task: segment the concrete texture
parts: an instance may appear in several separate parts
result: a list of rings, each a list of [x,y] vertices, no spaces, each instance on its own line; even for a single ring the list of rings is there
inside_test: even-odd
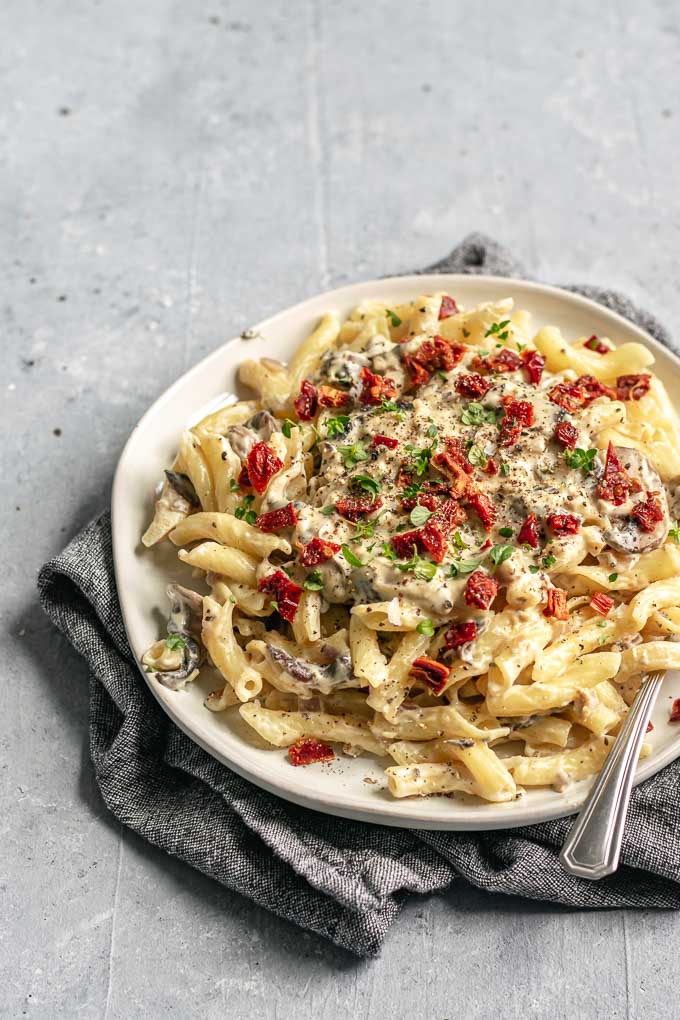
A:
[[[168,0],[5,0],[0,7],[0,239],[3,277],[2,526],[4,541],[1,802],[0,1015],[11,1017],[292,1017],[444,1020],[463,1011],[470,1017],[666,1017],[675,1013],[677,915],[646,912],[577,913],[456,888],[447,896],[409,903],[377,962],[359,963],[260,911],[120,829],[99,801],[88,760],[86,670],[40,615],[33,588],[38,567],[106,502],[117,456],[134,422],[166,385],[222,340],[254,321],[325,287],[431,262],[472,228],[488,231],[523,255],[529,271],[545,279],[617,285],[672,325],[678,316],[680,8],[671,0],[637,3],[434,2],[285,0],[181,3]]]

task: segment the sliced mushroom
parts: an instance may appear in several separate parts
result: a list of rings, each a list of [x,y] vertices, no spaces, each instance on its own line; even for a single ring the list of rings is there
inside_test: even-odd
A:
[[[245,461],[256,441],[256,435],[248,428],[240,423],[229,427],[226,437],[231,447],[241,460]]]
[[[171,608],[167,626],[168,635],[178,635],[184,642],[182,664],[178,669],[168,671],[158,670],[153,674],[160,684],[174,691],[182,689],[195,673],[201,661],[201,647],[197,639],[202,626],[202,598],[197,593],[178,584],[167,585],[166,593],[170,601]]]
[[[645,553],[659,548],[666,540],[670,526],[670,518],[666,491],[657,472],[648,459],[638,449],[622,447],[614,447],[615,452],[627,473],[641,483],[643,492],[620,507],[615,507],[601,500],[601,505],[605,506],[609,521],[609,527],[604,529],[604,539],[611,548],[629,555]],[[664,516],[652,533],[644,531],[630,515],[631,503],[643,498],[646,491],[656,491]]]
[[[248,428],[256,432],[261,441],[268,441],[275,432],[281,431],[281,425],[268,411],[264,410],[258,412],[246,423]]]
[[[328,694],[340,685],[348,683],[351,679],[352,671],[351,655],[339,653],[333,646],[325,645],[322,650],[330,657],[330,661],[324,665],[313,663],[307,660],[294,657],[284,650],[274,645],[268,645],[268,651],[272,659],[292,678],[299,681],[322,694]]]
[[[200,507],[200,502],[192,482],[188,476],[182,473],[166,470],[165,473],[166,478],[173,490],[177,493],[193,507]]]

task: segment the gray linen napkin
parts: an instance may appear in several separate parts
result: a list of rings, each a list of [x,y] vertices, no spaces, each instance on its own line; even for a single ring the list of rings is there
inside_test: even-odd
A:
[[[266,908],[360,956],[375,956],[407,893],[429,893],[446,888],[460,875],[481,889],[582,907],[680,907],[680,761],[672,764],[635,790],[623,844],[622,865],[616,875],[594,884],[565,874],[558,863],[558,850],[568,830],[569,819],[525,828],[484,833],[457,833],[404,830],[347,821],[297,807],[249,784],[190,741],[162,712],[141,677],[128,644],[117,599],[112,562],[110,519],[107,511],[89,525],[39,575],[38,585],[44,610],[90,665],[90,746],[93,765],[103,799],[116,818],[149,841]],[[466,238],[447,258],[425,271],[523,276],[520,264],[494,241],[476,233]],[[671,343],[661,324],[617,293],[589,287],[571,287],[638,323],[664,343]]]

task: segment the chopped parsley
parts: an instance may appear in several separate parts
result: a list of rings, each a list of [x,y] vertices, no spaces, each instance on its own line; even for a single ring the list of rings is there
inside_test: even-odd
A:
[[[362,474],[352,475],[350,482],[354,487],[362,489],[371,495],[376,496],[381,492],[382,488],[381,483],[368,475]]]
[[[231,492],[236,492],[240,491],[240,486],[236,479],[231,478],[229,482],[229,487]]]
[[[350,420],[348,415],[339,415],[328,419],[327,419],[325,423],[327,431],[327,438],[333,438],[344,435],[349,425]]]
[[[548,569],[553,566],[556,561],[556,556],[550,554],[542,558],[542,564],[544,568]]]
[[[242,504],[236,507],[234,511],[234,516],[240,520],[245,520],[249,525],[254,525],[257,518],[257,513],[250,508],[254,500],[254,495],[248,495],[244,497]]]
[[[529,571],[533,574],[539,573],[538,572],[540,568],[536,565],[530,565],[529,567]]]
[[[380,405],[373,410],[372,414],[393,413],[399,421],[404,421],[404,415],[397,403],[393,400],[387,400],[383,399]]]
[[[351,565],[355,567],[360,567],[364,565],[363,561],[357,557],[347,544],[342,544],[342,553],[345,560]]]
[[[565,450],[565,459],[568,466],[574,469],[582,469],[586,474],[594,471],[594,459],[597,454],[597,449],[590,449],[586,450],[579,448],[572,450]]]
[[[430,637],[433,636],[435,629],[433,621],[430,619],[424,619],[418,623],[416,630],[423,635]]]
[[[356,541],[368,538],[373,537],[376,525],[381,517],[389,511],[386,508],[370,521],[365,521],[357,522],[355,526],[355,532],[350,541]]]
[[[437,374],[439,378],[446,382],[448,381],[448,375],[445,371],[441,370],[438,370]]]
[[[368,460],[369,456],[368,452],[362,443],[358,442],[351,445],[337,447],[342,457],[344,467],[348,469],[354,467],[356,463]]]
[[[676,544],[680,544],[680,528],[677,521],[673,521],[673,526],[669,530],[668,535]]]
[[[284,436],[289,439],[291,438],[292,429],[301,427],[298,424],[287,418],[286,418],[282,424],[281,430]]]
[[[469,449],[467,455],[469,463],[473,465],[482,467],[486,465],[488,461],[488,457],[480,446],[473,444]]]
[[[454,560],[450,567],[450,576],[455,577],[472,573],[480,564],[481,560]]]
[[[512,528],[507,527],[499,528],[499,533],[502,537],[509,538],[513,536],[513,532]]]
[[[507,340],[509,333],[507,328],[510,324],[510,319],[499,322],[494,322],[484,335],[486,337],[494,336],[503,341]]]
[[[454,547],[458,549],[463,549],[468,548],[468,544],[464,541],[459,531],[456,531],[454,534],[453,541]]]
[[[611,583],[615,582],[618,578],[618,573],[614,572],[615,573],[611,573],[608,577],[608,581]]]
[[[386,307],[386,315],[390,320],[392,327],[399,327],[402,323],[402,319],[392,310]]]
[[[428,469],[433,453],[437,446],[436,438],[429,447],[418,449],[411,445],[407,444],[406,449],[411,453],[410,466],[418,476],[422,476]]]
[[[171,634],[166,637],[165,642],[167,648],[173,651],[186,648],[186,641],[180,635],[175,633],[176,634]]]
[[[512,554],[514,550],[514,547],[509,545],[493,545],[489,552],[489,557],[496,567],[506,561]]]
[[[463,410],[461,414],[461,422],[466,425],[480,425],[486,423],[497,425],[497,412],[493,409],[487,409],[477,402],[470,402]]]
[[[418,503],[412,510],[410,514],[410,521],[415,527],[419,527],[425,524],[429,519],[432,514],[428,508]]]
[[[314,570],[307,576],[303,582],[303,587],[309,591],[320,591],[323,587],[323,581],[319,570]]]
[[[509,467],[507,463],[503,462],[500,466],[500,472],[501,476],[506,477],[509,475],[510,471]]]

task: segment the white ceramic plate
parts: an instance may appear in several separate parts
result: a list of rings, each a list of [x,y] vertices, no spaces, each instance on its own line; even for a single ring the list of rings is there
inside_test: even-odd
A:
[[[138,541],[151,515],[154,487],[173,458],[181,428],[194,423],[236,389],[236,367],[244,357],[274,356],[285,361],[326,310],[334,308],[343,316],[363,300],[371,297],[399,304],[424,292],[444,290],[469,307],[488,300],[510,297],[533,314],[535,328],[552,323],[570,339],[593,333],[610,336],[617,344],[629,340],[645,342],[657,356],[656,370],[667,385],[672,399],[680,402],[680,361],[649,336],[619,316],[579,296],[538,284],[502,278],[446,275],[397,277],[353,285],[314,297],[259,324],[252,339],[227,342],[182,377],[161,396],[136,426],[121,456],[114,483],[112,504],[115,570],[122,609],[131,647],[138,657],[164,632],[167,609],[164,588],[169,579],[179,578],[190,584],[189,574],[170,548],[144,549]],[[480,830],[532,824],[575,812],[584,800],[590,781],[573,784],[565,794],[537,788],[512,803],[488,804],[452,797],[394,800],[387,791],[381,763],[375,758],[341,758],[331,763],[303,768],[290,767],[283,751],[254,745],[251,730],[242,723],[236,711],[214,714],[203,707],[203,700],[211,685],[200,680],[178,693],[163,688],[140,669],[140,682],[147,682],[162,707],[183,731],[218,760],[257,785],[298,804],[338,816],[398,826],[439,829]],[[670,700],[680,695],[680,672],[669,675],[654,712],[653,753],[640,765],[636,779],[642,781],[680,755],[680,727],[668,724]]]

